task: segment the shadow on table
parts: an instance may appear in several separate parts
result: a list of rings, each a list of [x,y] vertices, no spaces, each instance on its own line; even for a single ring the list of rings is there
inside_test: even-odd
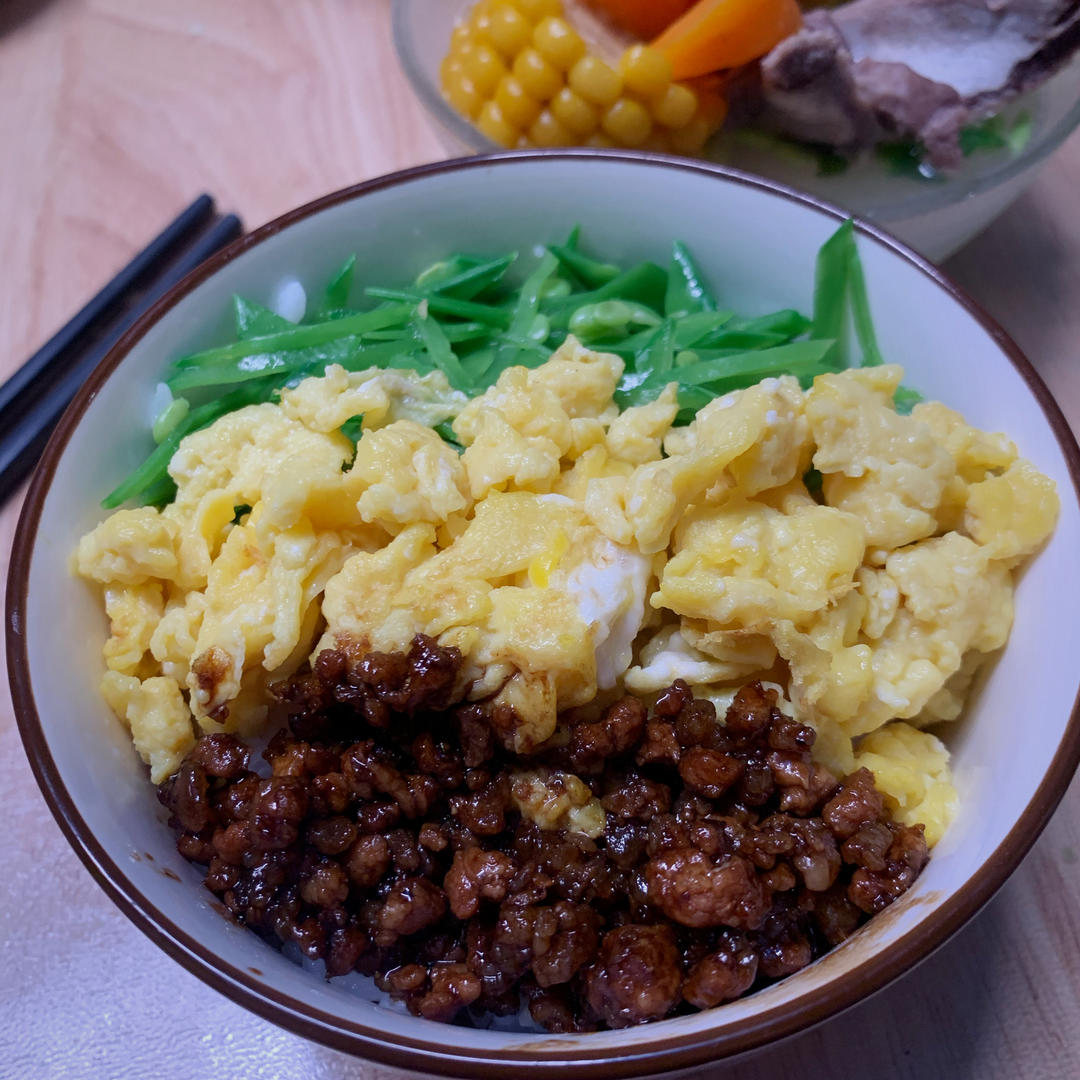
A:
[[[0,0],[0,36],[17,29],[31,20],[43,10],[57,0]]]

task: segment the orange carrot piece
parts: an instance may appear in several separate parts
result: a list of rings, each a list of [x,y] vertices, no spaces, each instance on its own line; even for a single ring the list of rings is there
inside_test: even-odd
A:
[[[605,12],[614,23],[623,29],[647,41],[659,34],[693,6],[696,0],[588,0],[590,5]]]
[[[798,30],[802,20],[797,0],[701,0],[666,29],[652,44],[671,61],[675,80],[681,80],[744,65],[766,54],[778,43]]]

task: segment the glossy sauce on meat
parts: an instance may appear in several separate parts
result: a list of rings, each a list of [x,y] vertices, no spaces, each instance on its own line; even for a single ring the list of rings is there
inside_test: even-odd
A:
[[[680,681],[661,694],[652,709],[633,697],[618,701],[597,721],[572,725],[561,746],[525,760],[506,752],[483,706],[444,707],[461,657],[419,638],[408,654],[361,660],[330,651],[277,691],[289,711],[291,730],[278,733],[264,753],[273,775],[263,778],[250,769],[249,753],[232,735],[206,734],[162,791],[186,858],[207,865],[206,883],[235,918],[271,941],[294,942],[333,976],[359,970],[423,1018],[481,1022],[484,1014],[513,1015],[526,1002],[535,1021],[555,1033],[628,1026],[729,1001],[806,966],[911,887],[928,858],[922,830],[891,822],[870,773],[863,769],[840,782],[811,759],[814,732],[779,713],[773,693],[754,683],[742,688],[723,721]],[[606,829],[596,839],[524,820],[513,798],[513,774],[538,765],[580,776],[605,810]]]

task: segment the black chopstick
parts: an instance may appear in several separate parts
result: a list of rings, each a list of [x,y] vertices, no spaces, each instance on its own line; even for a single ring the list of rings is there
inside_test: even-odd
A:
[[[188,246],[178,251],[176,239],[156,253],[153,265],[157,275],[149,281],[146,266],[137,276],[128,272],[203,200],[199,199],[168,228],[36,355],[16,373],[18,377],[29,364],[37,365],[38,381],[22,379],[21,392],[10,395],[0,428],[0,502],[4,501],[32,469],[65,409],[89,375],[130,326],[179,281],[243,232],[241,222],[234,214],[225,215],[192,239],[189,229]],[[104,310],[86,321],[83,315],[106,293],[112,293],[107,305],[112,317]],[[53,352],[53,364],[37,359],[56,341],[64,342],[64,349]],[[69,335],[69,328],[80,319],[84,321],[78,338]],[[112,288],[125,274],[129,283],[122,293]]]

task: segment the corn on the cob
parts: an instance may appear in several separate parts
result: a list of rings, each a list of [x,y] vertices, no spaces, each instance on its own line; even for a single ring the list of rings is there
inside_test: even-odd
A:
[[[453,32],[450,50],[440,69],[442,91],[448,102],[491,140],[505,147],[527,146],[550,147],[575,145],[612,146],[696,154],[724,121],[727,105],[714,88],[672,81],[671,65],[661,53],[643,44],[625,50],[616,69],[589,51],[585,42],[565,18],[562,0],[480,0]]]

